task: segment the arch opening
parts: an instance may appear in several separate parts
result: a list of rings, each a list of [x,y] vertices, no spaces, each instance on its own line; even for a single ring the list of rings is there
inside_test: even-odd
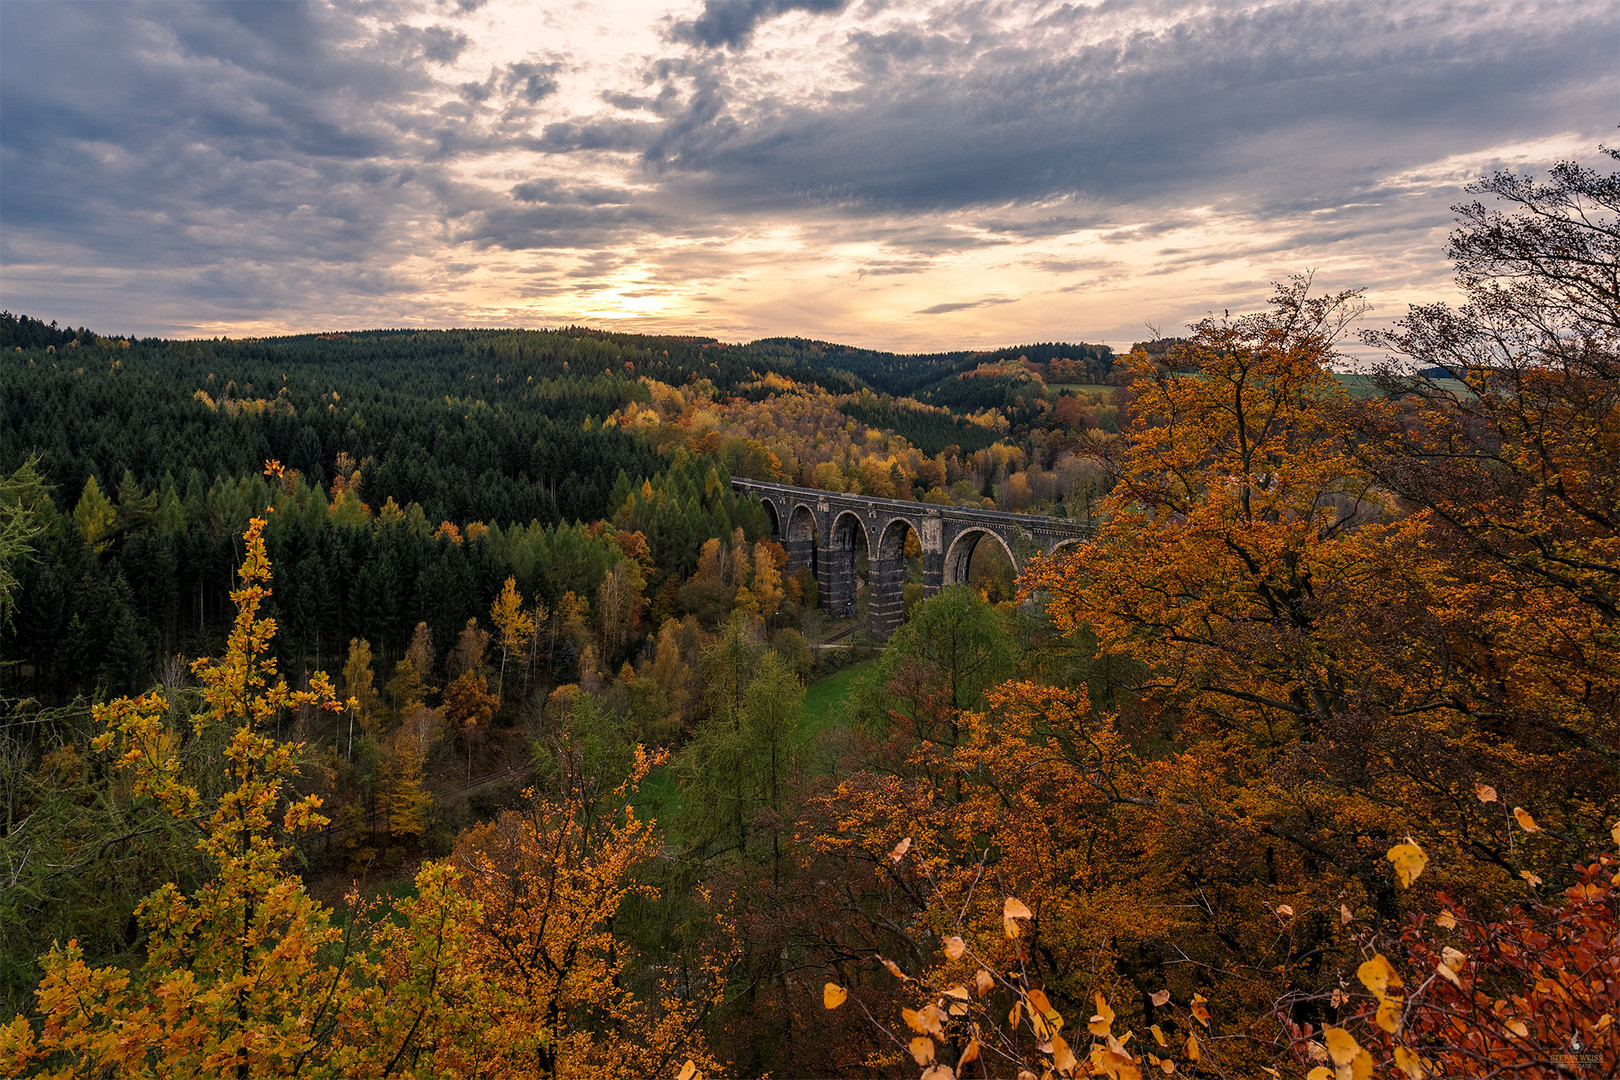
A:
[[[813,510],[807,505],[800,503],[793,508],[790,514],[788,528],[784,538],[791,541],[806,540],[814,542],[815,538],[815,519]]]
[[[884,527],[878,538],[876,559],[868,575],[871,621],[874,635],[885,640],[902,622],[908,609],[907,594],[909,588],[912,603],[921,598],[923,577],[921,538],[914,523],[904,517],[893,519]]]
[[[870,543],[866,527],[854,511],[844,511],[836,517],[829,531],[829,545],[824,558],[818,557],[818,583],[821,589],[823,606],[833,617],[854,618],[863,613],[861,601],[865,599],[862,579],[866,574]]]
[[[989,529],[971,528],[957,535],[946,552],[943,579],[943,586],[962,584],[972,585],[993,601],[1011,600],[1016,594],[1017,565],[1012,549],[1000,534]],[[988,536],[994,543],[983,542]]]
[[[809,506],[801,503],[794,506],[789,513],[786,530],[782,535],[781,541],[789,559],[785,569],[787,576],[803,575],[799,586],[803,595],[809,596],[816,587],[817,559],[817,534],[815,514]]]

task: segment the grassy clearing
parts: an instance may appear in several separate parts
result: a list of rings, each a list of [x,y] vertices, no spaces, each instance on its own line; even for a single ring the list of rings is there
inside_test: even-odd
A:
[[[811,741],[826,731],[841,725],[840,708],[847,700],[855,681],[875,664],[876,660],[867,660],[842,669],[807,686],[801,709],[801,717],[795,732],[798,741]]]
[[[1372,376],[1360,373],[1335,372],[1335,377],[1350,395],[1357,398],[1378,396],[1384,393],[1375,384]],[[1472,398],[1473,394],[1462,381],[1451,379],[1434,379],[1430,382],[1435,388],[1452,393],[1461,398]]]
[[[679,810],[680,796],[677,779],[667,764],[650,772],[641,785],[632,804],[638,819],[664,822],[672,819]]]
[[[857,680],[877,663],[874,659],[859,662],[818,680],[807,687],[794,737],[800,764],[808,773],[822,773],[832,771],[836,760],[833,738],[843,729],[849,726],[845,706]]]

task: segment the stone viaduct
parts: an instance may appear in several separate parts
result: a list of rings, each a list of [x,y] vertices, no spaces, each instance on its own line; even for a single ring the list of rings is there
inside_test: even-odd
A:
[[[854,613],[857,555],[864,550],[868,560],[869,611],[872,634],[885,640],[901,622],[906,568],[905,548],[908,531],[916,535],[921,551],[925,595],[967,580],[969,561],[978,544],[987,540],[1000,544],[1016,571],[1021,573],[1035,553],[1048,553],[1088,538],[1091,529],[1062,519],[836,493],[733,477],[734,490],[761,500],[788,555],[787,573],[809,568],[815,576],[822,607],[834,616],[847,617]]]

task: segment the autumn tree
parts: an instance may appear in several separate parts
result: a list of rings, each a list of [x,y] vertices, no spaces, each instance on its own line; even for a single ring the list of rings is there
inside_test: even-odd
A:
[[[470,672],[481,676],[485,673],[486,657],[490,635],[479,627],[475,618],[469,617],[447,659],[447,674],[452,680]]]
[[[44,1026],[37,1032],[21,1016],[0,1034],[0,1056],[12,1065],[92,1073],[283,1075],[294,1071],[312,1050],[314,1029],[326,1022],[343,974],[325,969],[318,956],[342,937],[327,913],[286,870],[283,834],[323,824],[315,797],[289,797],[300,748],[266,735],[282,712],[304,706],[335,712],[342,707],[324,673],[315,675],[308,691],[292,691],[277,672],[270,646],[276,624],[259,613],[269,593],[270,569],[262,537],[264,519],[254,519],[244,539],[247,552],[233,596],[238,614],[223,655],[192,666],[201,684],[200,707],[193,713],[159,692],[116,700],[96,710],[108,731],[96,741],[130,777],[135,789],[176,818],[191,818],[203,830],[198,845],[214,869],[212,881],[188,895],[169,883],[142,901],[136,913],[148,936],[145,962],[135,970],[89,967],[75,941],[56,946],[47,958],[38,1000]],[[217,802],[204,806],[198,768],[220,768],[227,786]],[[217,765],[196,762],[189,750],[212,743],[221,747]]]
[[[1378,377],[1386,397],[1361,403],[1347,414],[1355,460],[1411,510],[1387,538],[1405,557],[1393,567],[1394,587],[1425,614],[1421,645],[1407,656],[1408,681],[1426,689],[1411,705],[1465,717],[1487,746],[1511,745],[1513,752],[1478,755],[1479,779],[1553,813],[1563,845],[1546,863],[1566,873],[1614,807],[1613,750],[1620,727],[1620,438],[1620,176],[1564,161],[1544,180],[1500,171],[1470,187],[1494,200],[1456,206],[1461,224],[1449,243],[1466,300],[1459,309],[1437,304],[1411,309],[1393,330],[1368,335],[1390,355]]]
[[[553,801],[532,796],[526,806],[469,831],[458,842],[453,860],[472,918],[461,944],[458,972],[440,988],[449,1008],[441,1012],[440,1063],[481,1075],[644,1077],[675,1074],[687,1058],[713,1069],[697,1030],[700,1021],[719,1001],[725,986],[718,970],[702,966],[666,971],[637,994],[627,985],[626,948],[614,933],[614,919],[629,897],[649,895],[650,887],[636,882],[637,874],[661,849],[650,822],[636,819],[630,800],[654,762],[638,749],[628,778],[608,795],[612,807],[585,806],[576,790]]]
[[[93,474],[88,479],[73,512],[73,519],[86,543],[99,554],[109,549],[116,533],[117,513],[112,503],[102,492]]]
[[[505,693],[504,675],[509,657],[516,655],[522,667],[526,661],[524,653],[534,633],[534,624],[532,618],[523,608],[522,598],[517,589],[515,577],[509,576],[491,608],[491,619],[496,627],[501,653],[501,660],[498,679],[498,693],[503,697]]]
[[[784,589],[781,570],[787,564],[787,553],[780,543],[762,539],[754,545],[753,560],[753,582],[752,591],[760,609],[760,613],[769,624],[776,619],[784,598]]]
[[[598,590],[596,610],[604,660],[622,655],[625,644],[640,619],[643,604],[642,591],[645,587],[645,580],[638,565],[629,559],[624,559],[612,565]]]
[[[468,754],[468,779],[471,780],[472,758],[475,742],[488,728],[499,707],[500,698],[488,691],[485,676],[469,669],[455,678],[444,690],[443,705],[445,720],[460,734]]]
[[[343,671],[345,691],[348,696],[348,734],[345,754],[352,759],[355,721],[358,720],[364,733],[370,735],[375,733],[373,729],[380,701],[375,685],[370,642],[360,639],[351,639]]]
[[[379,793],[389,835],[396,838],[421,837],[426,830],[431,799],[425,783],[424,770],[427,754],[438,732],[439,720],[435,711],[418,703],[406,709],[401,723],[387,738],[384,749],[379,786]]]

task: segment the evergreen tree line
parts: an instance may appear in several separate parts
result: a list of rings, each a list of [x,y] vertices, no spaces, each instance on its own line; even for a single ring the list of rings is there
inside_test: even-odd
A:
[[[839,406],[841,412],[870,426],[895,433],[927,455],[935,455],[954,445],[960,453],[970,453],[987,448],[997,440],[999,432],[967,421],[945,410],[921,407],[885,396],[881,398],[865,395]]]
[[[353,472],[335,482],[331,494],[295,475],[272,482],[257,474],[206,483],[195,469],[183,483],[169,476],[149,490],[129,472],[107,493],[92,476],[71,508],[48,499],[32,513],[42,529],[32,542],[33,556],[18,563],[12,622],[0,632],[4,653],[0,691],[59,702],[78,694],[137,692],[159,675],[168,656],[211,654],[223,640],[233,613],[230,598],[243,530],[253,514],[274,506],[264,537],[273,561],[286,569],[265,609],[277,619],[280,669],[293,674],[338,666],[350,639],[365,639],[390,664],[403,655],[413,627],[425,622],[438,642],[453,642],[467,620],[485,614],[509,576],[526,596],[554,608],[568,594],[591,600],[625,551],[605,520],[612,505],[603,497],[587,524],[531,519],[527,524],[436,521],[417,503],[387,500],[375,511],[360,499],[368,482]],[[769,530],[761,509],[733,494],[728,474],[709,459],[678,454],[672,467],[635,482],[621,470],[615,493],[623,520],[647,531],[654,560],[651,587],[691,574],[704,540],[729,537],[741,525],[751,541]],[[653,493],[632,512],[624,507],[644,490]],[[566,653],[557,662],[567,671],[576,658]]]

